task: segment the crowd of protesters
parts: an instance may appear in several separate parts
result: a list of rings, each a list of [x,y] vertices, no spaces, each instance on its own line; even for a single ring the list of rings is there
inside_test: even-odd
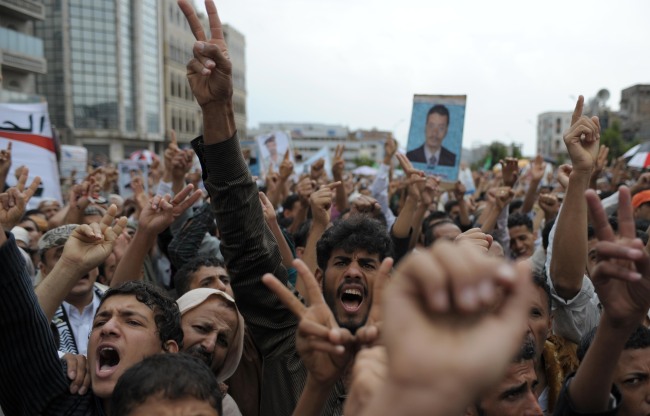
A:
[[[132,177],[133,196],[125,199],[116,192],[118,171],[107,164],[65,184],[64,204],[44,199],[35,210],[25,208],[39,185],[39,177],[29,180],[29,166],[16,169],[17,184],[0,195],[0,404],[5,415],[434,415],[645,415],[650,413],[650,245],[650,174],[628,169],[620,158],[608,164],[608,149],[600,144],[599,118],[582,116],[583,98],[577,100],[570,129],[563,136],[571,163],[554,167],[538,156],[523,171],[516,159],[502,160],[498,169],[472,172],[476,189],[470,194],[460,181],[448,188],[436,178],[414,168],[393,139],[386,140],[384,160],[374,177],[359,178],[345,171],[344,147],[336,149],[330,173],[318,160],[308,174],[298,175],[287,156],[265,175],[262,188],[251,175],[235,129],[231,66],[217,11],[211,0],[205,1],[210,27],[206,33],[189,0],[178,0],[196,40],[186,77],[203,114],[203,134],[192,142],[193,150],[182,150],[172,137],[161,163],[150,166],[149,177]],[[12,162],[10,147],[0,152],[0,181],[5,182]],[[192,168],[197,157],[202,170]]]

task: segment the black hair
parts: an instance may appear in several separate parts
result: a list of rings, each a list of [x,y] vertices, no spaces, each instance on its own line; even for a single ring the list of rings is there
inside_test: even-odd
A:
[[[116,384],[111,399],[111,416],[127,416],[150,398],[165,399],[172,401],[189,397],[208,403],[221,415],[222,411],[222,397],[217,381],[209,367],[197,358],[183,353],[176,354],[157,354],[146,358],[125,371]]]
[[[545,269],[540,270],[542,271],[537,271],[533,270],[532,274],[533,280],[534,285],[542,289],[546,295],[547,301],[547,307],[550,314],[552,310],[551,290],[546,278],[546,274]]]
[[[555,219],[552,219],[546,222],[544,227],[542,230],[542,244],[543,248],[545,251],[548,249],[550,233],[553,226],[555,222]]]
[[[517,210],[521,208],[523,205],[523,200],[521,199],[514,199],[509,205],[509,212],[513,213]]]
[[[355,250],[364,250],[370,254],[378,254],[380,261],[387,257],[391,256],[393,249],[391,240],[384,225],[376,220],[364,215],[355,215],[346,220],[342,220],[337,222],[331,227],[324,232],[317,244],[317,260],[318,266],[324,273],[332,253],[336,249],[341,249],[347,252],[351,252]]]
[[[424,243],[426,247],[428,247],[435,243],[436,239],[434,232],[436,228],[442,225],[449,224],[458,225],[450,219],[444,219],[439,221],[438,221],[431,225],[432,226],[427,227],[424,233]]]
[[[306,220],[299,226],[297,231],[292,236],[294,241],[295,247],[306,247],[306,243],[308,238],[310,227],[311,229],[312,220]]]
[[[294,203],[300,200],[300,199],[298,194],[289,194],[283,202],[282,205],[283,210],[289,210],[293,209]]]
[[[199,256],[193,258],[183,265],[174,275],[174,284],[178,297],[182,296],[190,290],[192,275],[202,267],[221,267],[225,269],[226,267],[224,262],[213,256],[209,257],[203,257]]]
[[[649,348],[650,346],[650,329],[642,325],[639,325],[627,340],[624,346],[624,350],[633,350]],[[577,349],[577,357],[579,361],[583,360],[589,348],[593,342],[597,328],[596,326],[589,331],[585,333],[581,339]]]
[[[530,232],[533,232],[533,223],[531,219],[525,214],[519,213],[514,213],[509,215],[507,225],[508,229],[509,228],[515,227],[523,225],[527,227]]]
[[[140,302],[144,304],[152,310],[154,315],[154,319],[158,332],[163,350],[167,350],[166,342],[172,340],[176,342],[179,348],[182,348],[183,342],[183,333],[181,325],[181,315],[177,303],[157,287],[149,283],[140,281],[128,281],[116,288],[112,288],[106,291],[100,302],[98,311],[106,300],[111,297],[120,295],[133,296]]]
[[[453,208],[459,205],[459,201],[455,200],[448,200],[444,205],[444,210],[447,215],[450,213]]]
[[[442,116],[446,116],[447,118],[447,125],[449,125],[450,119],[450,114],[448,109],[444,105],[436,104],[429,110],[426,117],[426,121],[428,121],[429,117],[433,114],[438,114]]]

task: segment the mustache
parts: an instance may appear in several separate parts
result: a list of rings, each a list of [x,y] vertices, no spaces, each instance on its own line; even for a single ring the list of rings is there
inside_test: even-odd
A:
[[[185,353],[193,356],[201,360],[210,366],[212,361],[212,354],[205,349],[202,345],[197,345],[192,347],[191,347],[185,351]]]

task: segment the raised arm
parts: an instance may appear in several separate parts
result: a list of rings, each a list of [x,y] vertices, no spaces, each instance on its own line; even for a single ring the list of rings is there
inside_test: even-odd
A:
[[[24,261],[12,235],[6,232],[0,221],[0,299],[0,326],[3,332],[0,341],[0,406],[6,415],[19,415],[48,414],[46,406],[65,399],[69,384],[57,355],[56,347],[49,322],[38,305]],[[4,192],[0,197],[0,217],[12,217],[12,211],[16,209],[15,200],[10,202],[11,196]],[[34,388],[34,383],[38,380],[47,381]]]
[[[598,154],[600,134],[600,128],[597,116],[591,119],[582,115],[584,98],[580,96],[577,102],[572,118],[572,125],[563,137],[572,162],[573,168],[569,176],[569,181],[564,201],[557,219],[557,225],[553,241],[551,261],[549,271],[554,288],[558,295],[566,300],[572,299],[580,291],[586,269],[587,251],[587,205],[583,193],[588,189],[590,177]]]
[[[158,235],[173,223],[174,219],[191,206],[203,196],[201,190],[192,193],[193,185],[188,185],[173,198],[168,194],[164,196],[154,196],[141,212],[138,221],[138,228],[131,242],[127,251],[117,266],[110,287],[117,287],[126,281],[137,280],[141,278],[141,270],[145,257],[155,242]]]
[[[40,305],[48,320],[52,319],[57,309],[72,289],[84,275],[104,262],[112,252],[115,241],[126,225],[127,217],[121,217],[114,226],[113,224],[117,210],[116,205],[111,205],[102,219],[100,224],[94,223],[89,225],[85,224],[78,226],[70,236],[65,245],[61,257],[47,277],[35,290]]]
[[[343,158],[343,154],[345,150],[345,146],[342,144],[336,147],[335,155],[332,166],[333,181],[343,183],[344,181],[343,175],[345,168],[345,162]],[[338,212],[342,212],[349,207],[348,200],[348,196],[344,186],[340,186],[336,188],[336,207]]]
[[[187,77],[193,93],[202,110],[204,125],[204,136],[194,141],[193,146],[202,163],[205,185],[210,195],[221,237],[221,251],[232,279],[232,286],[236,296],[238,306],[254,336],[258,346],[264,355],[270,354],[277,345],[279,337],[291,337],[295,332],[296,319],[262,283],[261,278],[264,273],[273,273],[283,284],[287,283],[288,276],[275,238],[265,223],[257,187],[243,158],[236,132],[232,99],[233,90],[232,77],[232,67],[217,10],[212,1],[205,1],[211,31],[207,37],[189,0],[179,0],[179,4],[197,41],[193,48],[193,57],[187,65]],[[269,337],[271,331],[275,337]]]
[[[537,196],[539,184],[543,178],[546,168],[546,166],[541,155],[537,155],[532,164],[530,172],[531,176],[529,186],[525,195],[521,211],[522,213],[527,214],[533,209],[533,206]]]
[[[385,311],[382,334],[387,353],[387,366],[386,381],[377,389],[361,415],[443,415],[456,416],[464,413],[466,407],[474,402],[483,389],[498,381],[520,347],[528,308],[527,291],[532,290],[530,276],[516,274],[512,267],[501,261],[486,255],[472,246],[439,242],[429,251],[410,254],[401,262],[386,289],[383,307]]]
[[[643,248],[643,243],[636,236],[629,189],[621,186],[618,213],[619,224],[617,237],[610,226],[603,208],[597,195],[592,191],[587,192],[587,199],[595,231],[599,241],[596,249],[600,260],[596,266],[592,278],[596,290],[604,310],[593,341],[568,389],[572,410],[581,414],[594,414],[610,410],[610,393],[613,383],[614,375],[622,350],[629,337],[643,321],[650,306],[650,258]]]

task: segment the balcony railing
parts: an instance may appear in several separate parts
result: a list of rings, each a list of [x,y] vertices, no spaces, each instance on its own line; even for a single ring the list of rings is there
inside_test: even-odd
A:
[[[1,49],[37,58],[44,58],[43,42],[41,39],[5,28],[0,28],[0,49]]]

